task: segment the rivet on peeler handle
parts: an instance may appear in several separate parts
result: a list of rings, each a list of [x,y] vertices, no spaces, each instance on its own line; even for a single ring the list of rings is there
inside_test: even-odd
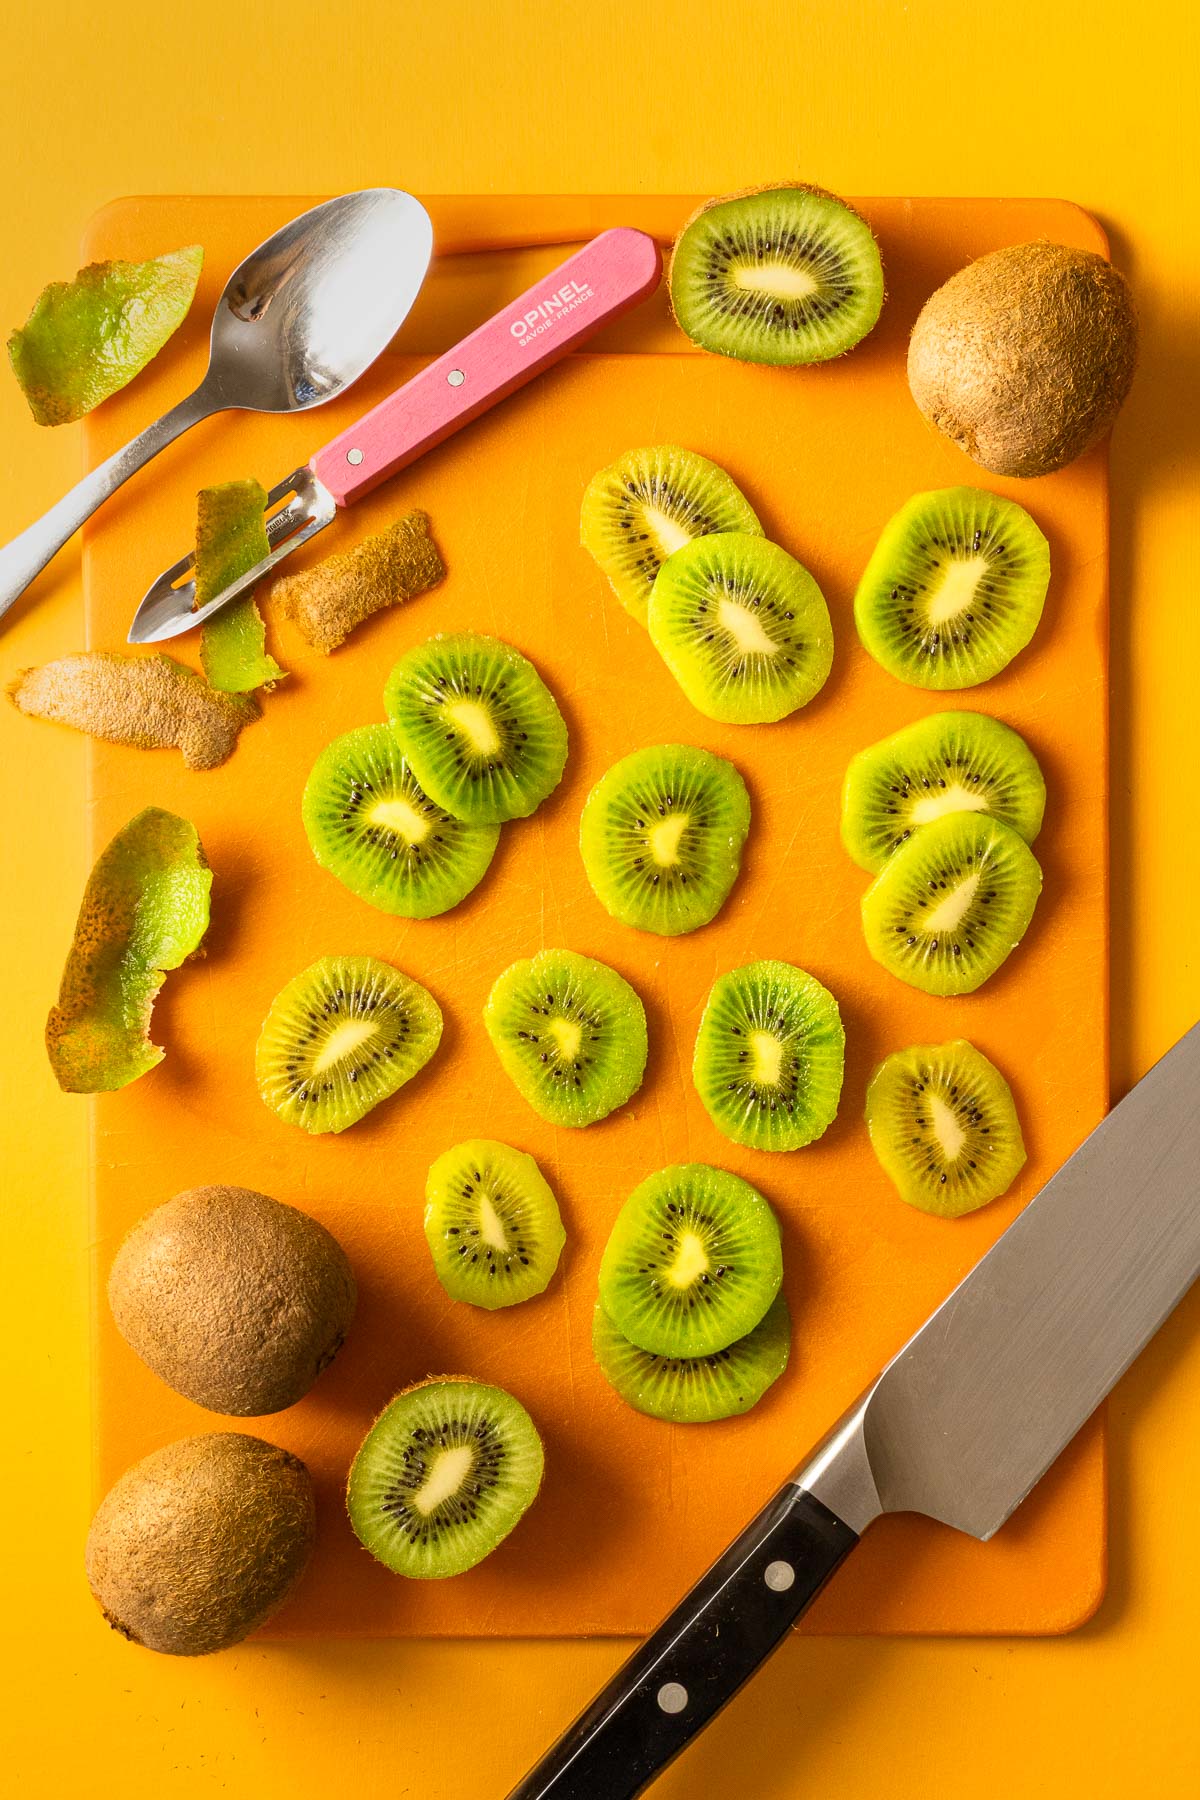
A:
[[[448,384],[454,387],[462,385],[465,380],[465,375],[462,370],[456,368],[448,372],[447,379]]]
[[[348,463],[356,466],[362,463],[363,459],[363,450],[356,448],[352,448],[347,452],[346,459]]]

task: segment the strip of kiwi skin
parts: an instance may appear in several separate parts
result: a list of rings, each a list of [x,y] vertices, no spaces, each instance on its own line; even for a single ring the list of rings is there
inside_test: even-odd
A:
[[[714,1422],[750,1411],[786,1368],[790,1353],[790,1317],[785,1297],[780,1292],[757,1327],[722,1351],[695,1358],[661,1357],[640,1350],[620,1333],[598,1301],[594,1311],[592,1338],[594,1356],[608,1382],[629,1406],[651,1417],[678,1424]]]
[[[162,653],[148,656],[92,651],[67,656],[23,672],[7,689],[14,706],[27,715],[61,724],[101,739],[148,750],[178,747],[187,769],[206,770],[220,766],[233,753],[242,727],[261,717],[261,708],[254,695],[221,694],[193,671]]]
[[[1036,757],[1016,730],[983,712],[946,711],[923,718],[857,753],[847,768],[842,797],[841,836],[847,852],[859,866],[877,874],[894,851],[935,818],[956,810],[986,812],[1014,828],[1030,845],[1036,840],[1043,818],[1047,790]]]
[[[523,1302],[543,1292],[555,1273],[566,1236],[555,1197],[533,1157],[495,1140],[473,1139],[454,1146],[436,1159],[427,1176],[424,1229],[439,1280],[452,1298],[492,1310]]]
[[[998,1069],[973,1045],[961,1039],[943,1045],[913,1047],[891,1054],[874,1072],[867,1091],[866,1118],[873,1150],[904,1201],[920,1210],[944,1218],[957,1218],[990,1203],[1008,1190],[1027,1158],[1012,1092]]]

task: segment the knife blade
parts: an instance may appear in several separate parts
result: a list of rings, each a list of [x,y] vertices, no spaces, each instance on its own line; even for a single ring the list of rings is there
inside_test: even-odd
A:
[[[773,1650],[875,1519],[888,1512],[916,1511],[986,1541],[1012,1513],[1200,1275],[1200,1028],[1198,1023],[1109,1113],[716,1563],[510,1795],[508,1800],[633,1800],[715,1715]]]

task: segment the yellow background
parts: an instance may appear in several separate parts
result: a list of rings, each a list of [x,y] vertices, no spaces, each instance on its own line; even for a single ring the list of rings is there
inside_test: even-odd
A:
[[[420,191],[716,191],[794,173],[850,193],[1060,194],[1097,213],[1142,302],[1144,361],[1113,450],[1114,1083],[1120,1092],[1200,1014],[1197,676],[1197,293],[1200,259],[1193,6],[1056,0],[804,0],[793,6],[710,0],[622,8],[513,0],[200,5],[4,0],[0,322],[20,322],[43,281],[72,272],[82,224],[106,200],[129,191],[326,192],[384,182]],[[58,1093],[36,1046],[82,887],[83,743],[62,732],[31,733],[0,713],[4,807],[3,1222],[7,1304],[3,1480],[5,1587],[1,1768],[22,1796],[364,1793],[491,1800],[614,1667],[617,1644],[264,1644],[189,1665],[134,1652],[101,1627],[80,1575],[90,1499],[83,1109]],[[1094,1622],[1070,1638],[1040,1642],[793,1640],[656,1791],[666,1800],[794,1800],[824,1783],[848,1800],[1144,1793],[1169,1800],[1196,1792],[1200,1753],[1194,1636],[1200,1587],[1200,1293],[1182,1307],[1118,1392],[1113,1405],[1110,1593]],[[0,539],[56,499],[78,471],[78,434],[33,429],[15,386],[0,379]],[[79,644],[80,560],[73,546],[0,636],[0,676]]]

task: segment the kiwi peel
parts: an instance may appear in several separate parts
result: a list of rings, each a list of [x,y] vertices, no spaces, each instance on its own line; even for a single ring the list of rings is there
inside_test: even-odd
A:
[[[645,1010],[638,994],[619,973],[600,961],[567,950],[549,949],[510,965],[495,982],[484,1009],[484,1023],[503,1067],[530,1106],[550,1124],[578,1128],[594,1124],[625,1104],[641,1087],[648,1050]]]
[[[435,804],[420,788],[392,730],[386,725],[367,725],[339,737],[321,752],[307,781],[302,800],[302,821],[316,861],[355,894],[384,913],[407,918],[430,918],[452,909],[478,885],[489,867],[500,837],[498,825],[463,823]]]
[[[368,956],[330,956],[320,959],[287,984],[274,999],[256,1047],[256,1075],[261,1098],[281,1118],[313,1134],[342,1132],[414,1077],[433,1055],[442,1034],[442,1015],[435,999],[423,986],[392,965]]]
[[[966,811],[990,815],[1013,828],[1030,845],[1041,828],[1046,796],[1045,784],[1037,759],[1019,734],[1003,722],[979,712],[947,711],[927,716],[858,753],[848,766],[842,797],[841,836],[848,854],[862,867],[876,874],[894,852],[932,821],[953,812]]]
[[[239,1433],[209,1433],[182,1439],[155,1451],[128,1470],[108,1492],[94,1516],[87,1539],[86,1564],[89,1585],[109,1624],[129,1641],[161,1653],[191,1657],[221,1650],[241,1641],[280,1609],[305,1571],[315,1539],[315,1503],[311,1477],[299,1458],[259,1438]]]
[[[326,655],[338,648],[357,627],[380,611],[405,602],[441,582],[447,571],[431,532],[427,513],[415,509],[347,552],[325,558],[314,566],[277,581],[271,599],[279,616],[293,621],[310,645]]]
[[[652,586],[660,567],[675,551],[696,538],[719,531],[761,535],[761,527],[749,504],[726,472],[700,454],[670,443],[630,450],[595,475],[585,491],[581,513],[581,542],[606,576],[625,609],[645,625]]]
[[[786,1299],[780,1292],[757,1327],[722,1350],[692,1358],[657,1356],[640,1349],[620,1333],[598,1301],[593,1316],[592,1344],[594,1356],[607,1381],[632,1408],[651,1417],[679,1424],[713,1422],[749,1411],[786,1369],[790,1353],[791,1325]]]
[[[821,188],[799,183],[753,189],[710,201],[687,221],[676,241],[668,276],[672,310],[682,330],[704,350],[753,362],[790,366],[824,361],[848,351],[873,329],[884,301],[884,280],[878,246],[868,224],[848,203]]]
[[[750,799],[741,775],[730,761],[693,745],[657,745],[631,753],[609,769],[589,794],[580,819],[580,850],[590,884],[608,913],[629,926],[666,936],[684,935],[709,923],[720,912],[736,880],[751,816]]]
[[[712,985],[698,1031],[693,1062],[693,1082],[715,1126],[734,1143],[766,1151],[787,1151],[804,1147],[822,1135],[836,1116],[843,1081],[845,1036],[836,999],[819,981],[793,964],[775,960],[751,963],[724,973]]]
[[[195,609],[202,609],[242,575],[266,559],[271,551],[265,525],[266,490],[254,479],[232,481],[202,490],[198,495],[195,558]],[[265,626],[253,594],[248,592],[221,609],[202,626],[200,648],[202,667],[211,688],[239,694],[272,685],[287,674],[266,651]]]
[[[212,876],[194,825],[162,808],[147,808],[118,832],[98,858],[86,885],[56,1004],[46,1025],[46,1049],[59,1086],[66,1092],[92,1093],[122,1088],[155,1067],[166,1053],[149,1038],[152,1007],[167,974],[198,951],[208,927]]]
[[[903,1200],[922,1211],[945,1218],[961,1217],[1005,1194],[1024,1165],[1026,1153],[1015,1105],[1008,1083],[986,1056],[964,1039],[940,1045],[913,1047],[890,1055],[874,1072],[867,1091],[866,1116],[872,1148]]]
[[[108,1296],[115,1323],[127,1343],[161,1380],[196,1404],[227,1415],[247,1417],[275,1413],[298,1402],[339,1352],[354,1315],[357,1285],[338,1240],[308,1214],[250,1189],[218,1185],[186,1190],[156,1208],[133,1228],[119,1248],[108,1278]]]
[[[555,1273],[566,1236],[554,1194],[532,1157],[496,1140],[472,1139],[448,1149],[431,1166],[427,1180],[424,1229],[439,1280],[452,1298],[492,1310],[517,1304],[543,1292]]]
[[[484,1560],[512,1530],[538,1495],[545,1460],[540,1437],[526,1409],[505,1390],[460,1376],[432,1377],[398,1394],[376,1419],[353,1461],[347,1487],[347,1506],[352,1527],[364,1547],[390,1570],[410,1578],[437,1579],[459,1575]]]

